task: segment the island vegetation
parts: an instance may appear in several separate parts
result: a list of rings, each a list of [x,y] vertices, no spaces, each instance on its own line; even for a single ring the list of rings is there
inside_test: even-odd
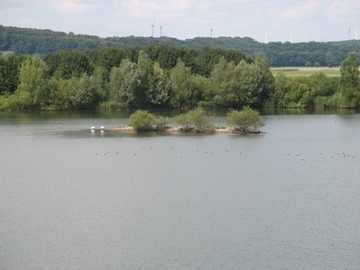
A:
[[[182,125],[181,131],[182,130],[186,131],[205,132],[212,132],[215,130],[215,126],[213,122],[213,117],[207,114],[207,112],[202,108],[200,107],[195,109],[191,110],[186,113],[181,114],[176,117],[175,118],[175,122],[181,125]]]
[[[226,120],[227,125],[231,126],[237,131],[244,133],[258,133],[260,132],[259,128],[265,125],[265,124],[263,120],[258,111],[254,110],[247,106],[246,106],[240,111],[232,109],[228,111],[227,116],[227,122]]]
[[[170,119],[168,117],[160,116],[156,116],[148,111],[139,109],[134,112],[134,113],[130,115],[129,122],[129,126],[133,127],[135,131],[158,131],[165,130],[169,127],[165,125],[169,123]]]
[[[169,118],[155,115],[146,110],[139,109],[130,115],[129,122],[128,121],[129,127],[124,127],[118,128],[115,130],[130,131],[161,131],[207,133],[213,133],[217,132],[226,133],[241,133],[252,134],[261,132],[259,128],[265,125],[263,120],[258,111],[254,110],[247,106],[246,106],[240,111],[232,109],[228,111],[226,123],[229,127],[216,127],[214,124],[214,117],[208,114],[204,108],[199,107],[188,111],[188,112],[177,115],[174,119],[176,124],[181,126],[169,126],[168,124],[171,120]]]

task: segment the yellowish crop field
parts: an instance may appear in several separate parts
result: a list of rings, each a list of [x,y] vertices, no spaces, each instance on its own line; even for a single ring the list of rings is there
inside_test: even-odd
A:
[[[326,67],[317,67],[319,68],[313,67],[278,67],[274,68],[271,68],[272,71],[274,76],[278,73],[282,72],[287,76],[310,76],[316,73],[320,73],[321,72],[326,74],[327,76],[332,77],[340,76],[340,67],[330,67],[332,68]]]

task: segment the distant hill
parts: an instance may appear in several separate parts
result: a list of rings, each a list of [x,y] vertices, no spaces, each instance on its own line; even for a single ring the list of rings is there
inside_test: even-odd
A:
[[[166,37],[155,38],[151,37],[137,37],[133,36],[125,37],[115,37],[101,38],[97,36],[59,32],[55,31],[13,27],[7,27],[0,25],[0,51],[7,52],[6,55],[13,51],[17,54],[36,54],[45,55],[49,53],[55,53],[74,49],[78,50],[97,49],[108,47],[119,47],[123,48],[134,47],[144,47],[156,44],[185,47],[197,49],[201,49],[205,47],[213,47],[231,50],[240,51],[248,55],[254,59],[259,56],[267,56],[270,61],[270,65],[274,67],[285,66],[339,66],[342,61],[347,58],[349,52],[355,52],[360,61],[360,40],[355,40],[336,42],[315,42],[291,43],[271,42],[267,44],[258,42],[251,38],[247,37],[226,37],[210,38],[198,37],[193,39],[179,40],[174,38]]]

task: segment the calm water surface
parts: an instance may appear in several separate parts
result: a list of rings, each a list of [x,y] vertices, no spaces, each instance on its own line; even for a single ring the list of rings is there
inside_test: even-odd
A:
[[[128,113],[98,114],[32,113],[28,114],[0,113],[0,269],[260,269],[360,269],[360,114],[265,115],[265,134],[247,136],[228,134],[203,135],[125,134],[117,132],[90,132],[89,126],[115,127],[126,124]],[[225,119],[218,116],[217,123],[224,125]]]

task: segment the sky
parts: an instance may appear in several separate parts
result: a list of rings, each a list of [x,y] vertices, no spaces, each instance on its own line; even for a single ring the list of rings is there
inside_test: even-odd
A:
[[[205,0],[62,0],[0,0],[0,25],[51,30],[78,34],[95,35],[101,37],[152,36],[157,37],[161,35],[182,40],[198,37],[250,37],[260,42],[306,42],[315,41],[320,42],[349,40],[349,29],[351,39],[360,39],[360,0]]]

